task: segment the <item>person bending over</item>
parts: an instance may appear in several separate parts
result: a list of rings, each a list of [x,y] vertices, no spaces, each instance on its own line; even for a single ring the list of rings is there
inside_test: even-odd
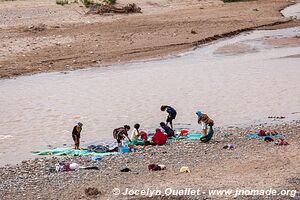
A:
[[[173,130],[173,122],[172,122],[176,117],[177,113],[175,109],[173,107],[165,105],[162,105],[161,107],[161,111],[165,111],[169,114],[168,115],[166,122],[167,126],[169,122],[171,127]]]
[[[167,136],[158,128],[157,130],[156,128],[156,133],[154,134],[152,138],[152,142],[153,142],[157,145],[162,145],[166,144],[167,138]]]
[[[203,137],[202,137],[199,139],[203,142],[209,142],[212,137],[214,132],[213,129],[214,121],[208,117],[208,115],[201,112],[202,111],[197,111],[196,114],[198,117],[198,124],[201,124],[202,128],[202,131]]]
[[[121,147],[122,145],[122,140],[124,140],[126,136],[128,139],[130,143],[131,141],[131,140],[128,136],[128,131],[130,130],[130,126],[126,125],[123,126],[125,127],[122,127],[114,129],[113,134],[114,139],[116,139],[118,144],[118,147]]]
[[[167,135],[168,138],[174,137],[175,135],[174,130],[172,129],[167,125],[163,122],[161,122],[160,125]]]

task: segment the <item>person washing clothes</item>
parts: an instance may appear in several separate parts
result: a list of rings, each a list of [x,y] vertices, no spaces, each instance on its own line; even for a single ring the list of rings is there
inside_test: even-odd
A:
[[[168,138],[174,137],[175,135],[174,130],[172,129],[163,122],[161,122],[160,125],[167,135]]]
[[[136,124],[135,123],[134,128],[132,132],[131,138],[132,142],[134,140],[138,140],[139,139],[141,135],[139,130],[140,126],[140,124]]]
[[[161,131],[158,127],[156,130],[156,132],[153,136],[152,138],[152,142],[153,142],[157,145],[162,145],[166,144],[167,138],[167,136],[162,132]]]
[[[209,142],[212,137],[214,133],[213,129],[214,121],[210,118],[209,118],[207,114],[202,113],[201,111],[197,111],[196,114],[198,117],[198,124],[201,124],[202,128],[202,131],[203,137],[202,137],[199,139],[203,142]]]
[[[118,147],[121,147],[122,145],[122,140],[124,140],[126,136],[128,139],[130,143],[131,141],[131,140],[128,135],[128,131],[130,130],[130,126],[126,125],[123,126],[125,127],[122,127],[114,129],[113,134],[114,139],[116,139],[118,144]]]
[[[165,105],[162,105],[161,107],[161,111],[165,111],[169,114],[168,115],[166,122],[167,126],[169,122],[171,127],[173,130],[173,125],[172,121],[176,118],[177,113],[175,109],[173,107]]]
[[[79,148],[80,142],[80,136],[82,129],[83,124],[80,122],[78,122],[78,124],[74,126],[72,133],[72,137],[74,142],[75,148],[77,150],[81,149]]]
[[[141,132],[140,130],[140,137],[142,141],[147,142],[148,140],[148,136],[147,132],[146,132],[142,130]]]

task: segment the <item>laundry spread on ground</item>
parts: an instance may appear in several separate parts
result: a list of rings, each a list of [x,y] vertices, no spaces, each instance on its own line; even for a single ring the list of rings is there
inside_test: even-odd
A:
[[[275,138],[276,137],[280,137],[284,135],[282,134],[278,134],[270,136],[266,135],[267,136],[258,136],[260,135],[255,133],[253,134],[248,134],[245,136],[251,139],[265,139],[267,137],[274,137]]]
[[[36,151],[32,152],[33,154],[40,155],[54,155],[58,156],[73,155],[79,155],[86,156],[84,155],[100,156],[113,155],[115,154],[126,153],[130,151],[124,151],[116,152],[118,151],[114,148],[103,145],[90,145],[86,148],[88,149],[83,149],[79,150],[71,148],[53,148],[41,151]],[[186,128],[176,128],[175,130],[178,135],[179,136],[175,137],[168,138],[167,143],[170,143],[171,141],[186,140],[201,140],[199,139],[203,136],[202,134],[194,133],[189,133],[182,137],[180,134],[181,130],[186,130],[189,132],[189,128],[184,127]],[[132,140],[131,142],[127,142],[124,144],[129,145],[135,145],[139,146],[148,145],[142,140]],[[150,130],[146,131],[148,134],[148,140],[150,140],[150,142],[154,134],[153,130]]]
[[[50,149],[42,151],[36,151],[32,152],[33,154],[40,155],[55,155],[59,156],[70,155],[81,155],[83,156],[88,155],[99,156],[103,156],[117,154],[119,153],[115,152],[107,152],[101,153],[88,150],[77,150],[70,148],[53,148],[51,149]]]

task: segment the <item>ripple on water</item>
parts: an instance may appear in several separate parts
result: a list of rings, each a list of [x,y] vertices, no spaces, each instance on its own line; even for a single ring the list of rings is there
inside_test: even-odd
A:
[[[0,140],[3,140],[8,139],[14,137],[11,135],[0,135]]]

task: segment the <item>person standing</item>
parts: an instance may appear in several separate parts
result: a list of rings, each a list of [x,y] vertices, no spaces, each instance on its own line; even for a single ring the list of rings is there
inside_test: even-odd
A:
[[[82,129],[83,124],[81,122],[77,122],[79,123],[75,126],[74,127],[72,132],[72,136],[74,143],[76,151],[77,150],[81,149],[79,148],[80,142],[80,136]]]

